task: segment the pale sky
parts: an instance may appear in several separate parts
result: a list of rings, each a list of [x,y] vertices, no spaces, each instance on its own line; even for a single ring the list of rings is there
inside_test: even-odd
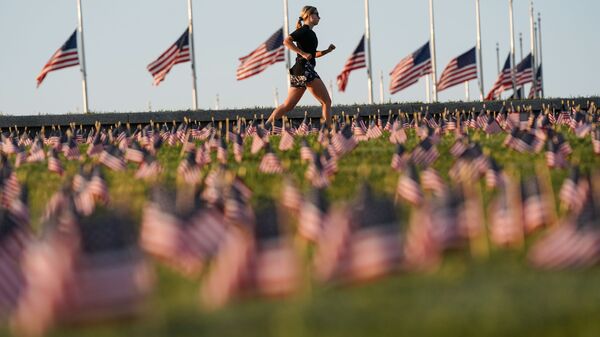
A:
[[[187,0],[83,0],[84,31],[90,110],[100,112],[131,112],[190,109],[192,104],[190,63],[176,65],[158,87],[152,85],[152,78],[145,68],[179,37],[187,25]],[[77,66],[49,73],[40,88],[36,89],[36,77],[50,57],[66,40],[77,26],[76,0],[0,0],[0,113],[14,115],[60,114],[82,112],[81,76]],[[283,0],[234,1],[230,0],[211,1],[193,0],[199,109],[214,109],[218,93],[221,109],[274,106],[274,90],[278,90],[281,103],[287,90],[284,63],[277,63],[258,75],[242,81],[236,81],[235,74],[240,58],[256,48],[283,24]],[[600,75],[597,14],[600,10],[600,2],[592,0],[536,0],[534,12],[542,14],[542,43],[546,96],[565,97],[598,95]],[[389,97],[389,71],[402,59],[429,40],[428,0],[370,0],[370,9],[375,102],[379,101],[379,73],[384,73],[385,102],[425,101],[425,80]],[[302,6],[309,4],[318,7],[322,21],[316,28],[320,50],[333,43],[338,47],[334,52],[318,60],[317,71],[328,87],[332,81],[334,87],[333,104],[367,103],[367,77],[364,69],[352,72],[345,94],[337,91],[335,79],[364,32],[364,0],[289,0],[290,29]],[[438,78],[448,61],[476,45],[475,0],[434,0]],[[502,63],[509,51],[508,0],[481,0],[484,83],[487,92],[497,77],[496,43],[500,43],[500,58]],[[529,0],[514,0],[516,43],[519,58],[519,31],[523,34],[524,55],[529,52]],[[465,100],[465,86],[458,86],[440,93],[439,101]],[[307,92],[300,105],[316,105],[314,98]],[[470,81],[471,97],[478,97],[477,81]]]

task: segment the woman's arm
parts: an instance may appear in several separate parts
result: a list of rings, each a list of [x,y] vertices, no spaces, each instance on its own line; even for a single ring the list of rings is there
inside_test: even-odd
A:
[[[335,49],[336,48],[335,45],[331,44],[330,45],[326,50],[321,51],[317,51],[315,57],[318,58],[323,56],[329,53]]]
[[[291,36],[287,36],[284,40],[283,42],[284,46],[291,50],[292,51],[300,55],[304,58],[308,60],[312,59],[312,55],[303,51],[295,45]]]

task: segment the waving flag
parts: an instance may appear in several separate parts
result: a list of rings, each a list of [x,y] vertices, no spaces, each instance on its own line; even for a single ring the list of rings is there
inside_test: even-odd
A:
[[[269,66],[278,62],[283,62],[285,59],[284,55],[283,36],[283,28],[279,28],[266,42],[263,43],[256,49],[249,54],[239,59],[241,63],[238,67],[236,75],[237,80],[242,80],[260,73],[265,70]]]
[[[401,60],[390,73],[390,93],[393,94],[404,89],[417,82],[420,77],[432,73],[431,58],[429,43],[428,41],[426,44],[410,55]]]
[[[65,43],[54,53],[50,59],[45,65],[40,73],[36,78],[37,82],[37,86],[39,87],[46,76],[49,72],[73,66],[79,65],[79,61],[77,45],[77,30],[75,30]]]
[[[534,93],[536,92],[540,93],[542,88],[541,86],[542,74],[542,65],[540,64],[537,69],[536,74],[536,79],[535,83],[531,86],[528,96],[530,99],[534,98]]]
[[[189,30],[186,28],[185,32],[180,36],[176,42],[172,45],[154,61],[147,66],[148,71],[152,74],[154,80],[153,84],[158,85],[163,81],[171,69],[175,64],[192,61],[191,60],[189,38]]]
[[[344,92],[347,84],[350,72],[357,69],[366,68],[366,59],[364,39],[364,35],[363,35],[358,45],[350,57],[345,63],[341,73],[337,76],[338,91]]]
[[[492,88],[486,97],[486,100],[492,100],[500,95],[504,91],[512,88],[511,69],[510,53],[505,62],[501,72],[498,77]]]
[[[523,85],[527,83],[533,82],[533,70],[532,63],[533,59],[531,54],[529,54],[518,64],[515,71],[516,73],[516,85]]]
[[[452,60],[445,68],[437,85],[438,92],[461,83],[469,81],[477,78],[477,69],[476,50],[474,46],[473,48]]]

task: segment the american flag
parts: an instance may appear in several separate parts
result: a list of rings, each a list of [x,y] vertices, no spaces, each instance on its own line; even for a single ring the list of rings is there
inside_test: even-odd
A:
[[[148,71],[150,72],[154,79],[153,84],[158,85],[163,81],[173,66],[179,63],[187,62],[191,61],[189,34],[189,29],[186,28],[183,34],[178,38],[176,42],[172,45],[154,61],[147,66]]]
[[[218,254],[215,258],[209,271],[204,280],[200,295],[202,302],[207,308],[216,309],[224,305],[239,293],[243,284],[249,282],[250,275],[250,262],[251,262],[254,243],[245,231],[232,225],[228,229],[225,237]]]
[[[512,88],[511,65],[511,58],[509,54],[499,75],[496,81],[486,97],[486,100],[492,100],[499,96],[502,92],[511,88]]]
[[[581,177],[580,171],[578,166],[573,166],[570,171],[569,175],[564,181],[560,189],[559,196],[560,201],[569,209],[573,210],[577,212],[582,208],[586,199],[586,185],[585,179],[579,179],[583,177]]]
[[[325,193],[325,189],[321,188],[313,188],[302,204],[300,211],[298,222],[298,234],[310,241],[317,242],[325,224],[323,222],[328,210],[329,205]]]
[[[477,70],[476,49],[474,46],[473,48],[452,60],[446,67],[443,72],[437,85],[437,90],[441,91],[448,88],[477,78]]]
[[[569,218],[565,219],[564,223],[554,227],[552,231],[536,242],[534,246],[530,249],[528,256],[529,261],[535,266],[540,268],[551,269],[580,268],[597,264],[600,254],[600,232],[597,225],[597,207],[590,198],[580,214],[575,218]]]
[[[256,49],[249,54],[239,59],[240,65],[238,66],[236,74],[237,80],[242,80],[260,73],[265,70],[269,66],[278,62],[282,62],[285,60],[284,53],[283,38],[284,40],[283,32],[283,28],[278,29],[278,30]]]
[[[337,77],[337,83],[339,91],[344,92],[348,81],[350,72],[357,69],[366,68],[366,63],[365,44],[364,42],[365,36],[363,35],[358,45],[355,49],[350,57],[346,62],[341,72]]]
[[[493,243],[500,246],[505,246],[516,245],[523,242],[524,237],[523,226],[518,208],[513,205],[510,200],[511,196],[507,187],[501,188],[497,197],[491,202],[489,207],[490,237]]]
[[[294,142],[294,138],[290,132],[286,129],[284,128],[281,133],[281,139],[280,137],[279,147],[278,147],[280,151],[287,151],[293,148]]]
[[[528,54],[516,67],[515,71],[516,81],[516,85],[520,86],[533,81],[532,55]]]
[[[534,97],[534,93],[540,93],[542,90],[542,65],[540,64],[537,69],[536,74],[536,80],[532,86],[531,85],[530,91],[527,98],[531,99]]]
[[[346,251],[338,261],[339,276],[342,281],[357,282],[372,280],[397,271],[403,258],[402,248],[397,218],[393,204],[390,200],[373,195],[369,187],[363,187],[357,202],[353,206],[350,221],[353,229],[348,239]]]
[[[419,78],[432,72],[432,71],[429,41],[416,51],[399,62],[390,73],[390,93],[393,94],[417,82]]]
[[[394,153],[392,157],[391,164],[392,169],[396,170],[397,171],[402,171],[407,164],[409,159],[409,155],[407,154],[405,149],[403,145],[401,144],[397,144],[395,153]]]
[[[49,72],[73,66],[79,65],[78,51],[77,44],[77,30],[75,30],[65,43],[54,53],[50,59],[45,65],[40,73],[36,78],[37,82],[37,86],[39,87],[46,76]]]
[[[259,172],[270,174],[279,174],[283,172],[283,167],[282,167],[279,159],[276,155],[271,149],[270,146],[267,145],[266,151],[264,155],[261,160],[260,164],[258,168]]]
[[[23,254],[25,252],[26,246],[33,238],[28,227],[28,223],[20,223],[6,208],[0,208],[0,274],[3,276],[0,279],[0,319],[4,319],[9,312],[16,307],[19,298],[25,287],[25,280],[21,265]]]
[[[412,163],[407,166],[407,168],[404,173],[400,177],[397,186],[396,193],[412,204],[417,205],[421,204],[423,197],[423,193],[419,182],[419,178],[417,170]]]
[[[60,175],[64,174],[64,170],[61,162],[56,152],[53,148],[50,148],[48,152],[48,163],[47,167],[50,172],[54,172]]]

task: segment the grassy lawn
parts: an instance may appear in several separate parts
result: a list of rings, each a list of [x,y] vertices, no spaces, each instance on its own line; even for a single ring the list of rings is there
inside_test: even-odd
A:
[[[493,248],[488,258],[472,258],[467,251],[455,252],[447,256],[438,270],[426,274],[402,273],[369,283],[352,287],[330,286],[307,281],[300,293],[291,298],[272,300],[253,298],[241,300],[215,312],[208,312],[200,306],[198,296],[201,280],[188,280],[157,264],[157,286],[144,315],[138,319],[92,326],[62,327],[51,333],[56,336],[342,336],[521,336],[598,336],[600,329],[600,293],[600,268],[554,272],[533,270],[526,262],[524,250],[506,250]],[[355,150],[339,161],[339,171],[327,192],[331,200],[349,200],[355,195],[358,185],[363,181],[369,182],[377,193],[393,197],[399,175],[390,168],[390,161],[396,147],[383,138],[359,144]],[[33,225],[37,228],[45,204],[67,179],[48,172],[43,164],[33,164],[18,168],[18,179],[29,187],[30,208]],[[125,172],[105,172],[113,207],[126,208],[138,220],[150,186],[133,178],[136,168],[131,163]],[[544,160],[544,154],[520,154],[501,146],[505,136],[490,136],[477,132],[470,137],[509,171],[518,171],[525,176],[535,173],[535,164]],[[229,167],[241,175],[254,192],[253,205],[258,206],[267,199],[277,197],[282,181],[281,176],[260,174],[257,169],[261,156],[250,156],[248,141],[243,166],[233,164]],[[570,157],[584,169],[600,168],[600,157],[593,154],[589,137],[582,141],[565,132],[574,152]],[[310,184],[303,178],[307,166],[299,161],[299,140],[293,149],[286,153],[277,152],[290,175],[303,190],[307,190]],[[161,181],[176,185],[176,169],[180,159],[180,147],[163,147],[157,156],[165,169]],[[448,171],[453,162],[449,149],[455,138],[446,135],[438,146],[440,157],[433,165],[448,182]],[[552,185],[556,196],[568,170],[551,170]],[[64,160],[67,176],[74,174],[80,164]],[[412,132],[406,145],[409,150],[415,146],[416,138]],[[406,219],[411,207],[402,203],[399,208]],[[481,182],[485,201],[492,197]],[[314,137],[309,139],[315,150],[319,147]],[[277,148],[279,138],[272,138],[272,147]],[[0,335],[8,335],[8,330],[0,328]]]

